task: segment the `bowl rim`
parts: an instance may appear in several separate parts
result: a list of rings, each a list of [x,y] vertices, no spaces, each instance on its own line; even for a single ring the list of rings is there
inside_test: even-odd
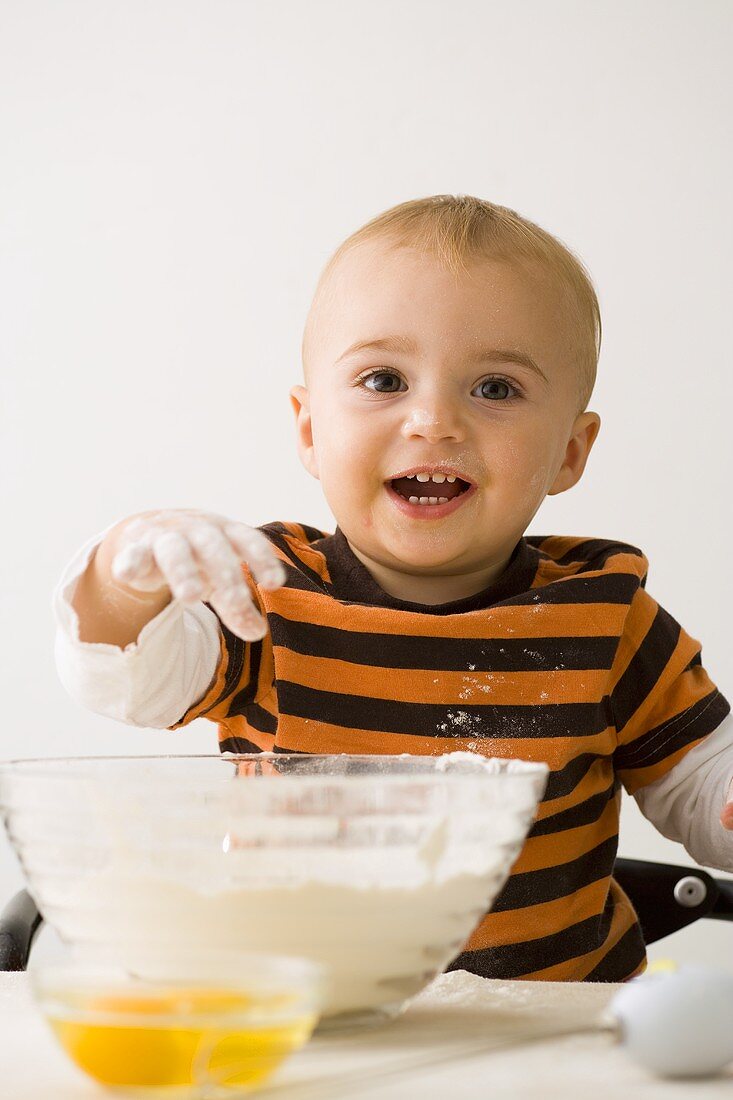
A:
[[[37,988],[69,984],[79,989],[102,985],[110,989],[115,988],[153,993],[186,988],[227,990],[240,989],[250,980],[254,987],[262,989],[290,981],[303,982],[304,988],[322,983],[327,977],[328,968],[316,960],[303,955],[273,951],[259,951],[253,948],[205,947],[194,950],[194,965],[206,966],[232,964],[231,973],[205,974],[202,969],[200,977],[181,975],[166,977],[143,978],[129,972],[120,963],[100,958],[84,958],[77,955],[68,958],[29,965],[27,971],[29,982]],[[239,965],[247,968],[247,979],[239,975]]]
[[[266,798],[273,794],[299,798],[309,792],[332,792],[332,797],[386,797],[388,792],[443,792],[444,797],[483,801],[489,790],[522,791],[522,798],[532,797],[537,807],[545,794],[550,768],[546,763],[499,757],[488,758],[478,753],[462,752],[433,756],[414,754],[324,754],[271,752],[265,753],[154,754],[19,758],[0,762],[0,812],[4,816],[15,795],[22,797],[23,790],[53,791],[63,784],[69,792],[78,788],[85,791],[106,779],[109,804],[133,797],[148,797],[153,790],[161,807],[168,806],[170,793],[195,792],[202,796],[240,800],[246,796],[250,807],[256,791]],[[230,766],[238,763],[259,764],[270,761],[297,760],[312,762],[348,759],[379,765],[364,771],[343,772],[323,770],[304,774],[288,771],[259,769],[255,774],[242,775]],[[135,768],[135,764],[192,762],[205,760],[219,761],[231,767],[229,773],[208,769],[197,776],[195,769]],[[470,767],[452,769],[438,763],[455,756]],[[257,787],[227,784],[226,780],[250,779],[256,781]],[[118,762],[120,769],[111,773],[103,767]],[[400,768],[383,767],[391,762],[399,762]],[[408,760],[415,768],[403,767]]]
[[[504,781],[524,781],[531,777],[547,776],[550,770],[549,765],[541,761],[529,761],[516,757],[487,757],[482,754],[456,750],[455,752],[436,755],[420,754],[386,754],[279,752],[236,753],[232,752],[167,754],[113,754],[8,758],[0,759],[0,778],[4,775],[32,775],[42,777],[50,765],[64,765],[63,777],[88,776],[90,772],[84,766],[74,770],[73,764],[85,765],[90,763],[216,760],[226,763],[295,760],[316,761],[334,759],[348,759],[378,763],[414,760],[417,765],[414,772],[406,771],[342,774],[317,773],[312,775],[291,776],[284,774],[256,776],[259,781],[295,779],[299,782],[311,780],[362,781],[373,778],[406,780],[411,778],[427,780],[435,778],[465,781],[471,779],[500,778]],[[452,772],[437,766],[439,762],[452,757],[477,766],[473,773]],[[488,764],[497,765],[504,765],[500,771],[489,770]],[[58,779],[60,774],[54,770],[52,777]],[[145,778],[140,774],[135,781]],[[435,767],[428,766],[431,761]]]
[[[228,975],[218,972],[145,978],[126,972],[123,966],[103,962],[71,960],[50,962],[28,968],[29,987],[34,1000],[44,1016],[117,1027],[124,1023],[140,1026],[181,1026],[183,1018],[189,1027],[198,1023],[206,1025],[215,1018],[219,1029],[240,1026],[268,1026],[305,1016],[318,1020],[322,1014],[331,983],[328,968],[309,957],[252,951],[233,952],[248,969]],[[248,999],[222,1005],[196,1004],[182,1007],[174,1001],[188,994],[233,995]],[[96,1005],[90,1002],[102,998],[120,998],[116,1005]],[[154,1002],[171,998],[170,1007],[158,1006]],[[152,1001],[150,1008],[140,1011],[139,1004]]]

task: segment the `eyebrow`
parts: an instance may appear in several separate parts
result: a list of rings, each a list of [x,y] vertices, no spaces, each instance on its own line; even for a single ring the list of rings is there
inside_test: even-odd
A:
[[[417,353],[417,344],[410,337],[394,335],[374,340],[356,342],[347,349],[336,362],[337,366],[344,360],[361,351],[384,351],[394,353]],[[549,384],[547,377],[536,362],[527,354],[519,350],[487,348],[481,348],[467,356],[470,362],[478,364],[484,362],[511,362],[524,366],[539,375],[545,382]]]

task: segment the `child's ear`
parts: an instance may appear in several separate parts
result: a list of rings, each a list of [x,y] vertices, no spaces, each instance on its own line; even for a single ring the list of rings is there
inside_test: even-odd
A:
[[[601,424],[600,417],[595,412],[585,412],[578,417],[573,425],[572,434],[568,442],[562,466],[556,476],[548,495],[556,495],[574,486],[581,478],[591,449],[600,429]]]
[[[319,478],[318,467],[313,439],[311,414],[310,409],[310,395],[307,389],[300,384],[291,389],[289,397],[296,417],[296,432],[298,452],[302,462],[308,472],[317,479]]]

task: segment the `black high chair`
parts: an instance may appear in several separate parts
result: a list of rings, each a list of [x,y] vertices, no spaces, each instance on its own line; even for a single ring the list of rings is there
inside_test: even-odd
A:
[[[733,921],[733,880],[716,878],[699,868],[619,858],[614,865],[614,876],[635,906],[646,944],[653,943],[702,918]],[[32,946],[43,920],[31,895],[24,888],[12,898],[0,916],[0,971],[22,971],[26,969]]]

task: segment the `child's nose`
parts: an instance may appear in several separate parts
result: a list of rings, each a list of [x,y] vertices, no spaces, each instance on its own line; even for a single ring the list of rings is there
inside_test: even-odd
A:
[[[410,410],[403,424],[402,433],[405,438],[420,437],[432,443],[447,439],[459,442],[466,438],[460,414],[449,401],[443,399],[439,401],[422,401]]]

